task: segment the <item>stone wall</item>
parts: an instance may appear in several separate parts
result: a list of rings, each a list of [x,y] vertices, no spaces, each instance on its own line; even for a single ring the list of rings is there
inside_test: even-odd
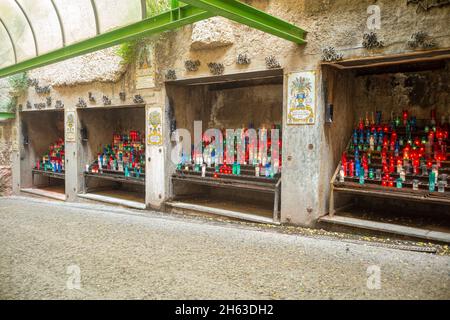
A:
[[[414,32],[427,31],[440,48],[450,47],[450,39],[446,22],[450,13],[450,6],[432,9],[427,12],[423,12],[412,5],[407,5],[407,0],[382,1],[354,0],[279,0],[275,1],[265,0],[247,1],[250,5],[288,21],[308,31],[307,37],[308,45],[300,46],[282,39],[234,22],[228,21],[207,20],[164,35],[157,52],[159,56],[158,65],[162,70],[175,69],[179,78],[210,74],[206,63],[213,62],[220,62],[224,64],[226,73],[252,69],[258,69],[265,66],[265,58],[270,55],[276,56],[283,67],[292,68],[306,67],[316,69],[324,48],[331,45],[344,54],[344,59],[358,57],[412,51],[407,44]],[[381,8],[381,29],[375,30],[379,39],[384,42],[384,48],[368,51],[362,46],[364,33],[368,32],[367,22],[369,18],[368,7],[374,4]],[[195,74],[184,69],[184,60],[198,60],[203,63]],[[247,66],[236,65],[236,58],[239,53],[247,53],[252,60],[251,64]],[[215,40],[224,38],[224,42]],[[193,43],[196,50],[192,50]],[[228,43],[233,39],[233,44]]]
[[[66,60],[52,65],[36,69],[29,72],[29,77],[38,79],[42,85],[50,85],[55,87],[68,86],[74,86],[82,84],[89,84],[93,82],[115,82],[119,81],[126,70],[126,66],[122,64],[122,58],[117,55],[117,47],[113,47]]]
[[[13,123],[10,121],[2,121],[0,124],[0,196],[6,196],[11,194],[12,190],[11,163],[12,141],[12,131]]]
[[[431,110],[436,109],[439,120],[443,117],[448,121],[450,114],[450,59],[444,69],[416,72],[391,73],[379,75],[364,76],[355,78],[353,83],[355,91],[354,99],[358,102],[355,108],[355,113],[360,117],[365,117],[366,112],[374,112],[377,110],[383,111],[385,120],[389,120],[391,116],[391,111],[395,115],[401,115],[402,110],[408,109],[410,114],[415,116],[419,119],[430,119]]]
[[[282,124],[283,86],[281,85],[271,84],[273,85],[263,85],[247,86],[243,88],[236,88],[223,90],[219,89],[211,90],[210,86],[188,87],[171,87],[167,92],[174,110],[174,117],[177,122],[177,127],[187,129],[193,132],[193,124],[195,120],[202,121],[204,131],[211,128],[243,128],[250,127],[251,123],[255,129],[263,127],[269,128],[274,124]]]
[[[253,6],[293,23],[308,31],[306,45],[300,46],[295,44],[234,22],[224,21],[228,25],[225,29],[224,39],[234,39],[232,46],[228,43],[213,48],[208,35],[212,34],[218,39],[217,21],[201,23],[205,36],[199,36],[198,24],[187,26],[178,31],[167,33],[159,44],[157,52],[157,64],[161,74],[173,69],[179,79],[206,76],[210,75],[207,63],[214,62],[222,63],[225,68],[225,74],[265,69],[265,57],[275,56],[286,73],[304,70],[315,70],[318,75],[318,100],[316,124],[312,126],[284,126],[284,174],[282,184],[282,221],[312,226],[317,218],[327,213],[329,202],[330,181],[345,143],[341,137],[347,136],[353,122],[352,105],[346,102],[350,97],[353,89],[351,80],[345,77],[340,80],[347,84],[347,90],[343,92],[336,92],[337,99],[344,110],[339,119],[329,126],[324,123],[325,110],[323,92],[321,87],[322,71],[320,66],[323,48],[331,46],[346,59],[413,52],[408,43],[415,32],[426,31],[439,48],[450,48],[450,36],[446,22],[450,13],[450,6],[445,6],[427,11],[417,10],[417,6],[407,4],[406,0],[385,1],[337,0],[283,0],[279,1],[261,0],[247,1]],[[363,35],[368,32],[369,6],[374,4],[380,7],[381,21],[380,29],[375,30],[378,39],[384,43],[384,47],[368,50],[363,45]],[[187,71],[184,67],[185,60],[199,60],[201,64],[197,72]],[[251,60],[250,65],[238,65],[235,58],[242,53],[246,53]],[[206,49],[199,49],[198,39],[204,39]],[[190,45],[196,40],[195,51]]]
[[[282,221],[311,226],[321,216],[327,213],[330,179],[342,148],[341,142],[336,137],[347,135],[349,119],[345,117],[351,105],[345,102],[354,89],[349,79],[344,77],[339,80],[345,82],[348,90],[341,92],[337,89],[335,99],[345,112],[337,114],[336,122],[330,125],[325,124],[324,93],[321,84],[325,76],[320,65],[323,47],[333,46],[345,59],[413,52],[407,44],[414,32],[427,31],[439,48],[450,48],[450,36],[448,29],[449,6],[418,11],[416,5],[407,5],[407,0],[276,0],[247,0],[251,5],[295,24],[308,31],[306,45],[298,45],[243,25],[220,18],[216,18],[187,26],[175,31],[164,33],[156,44],[156,71],[157,89],[135,90],[135,72],[132,65],[121,79],[122,67],[109,50],[107,55],[81,57],[69,68],[63,63],[36,71],[31,75],[44,84],[51,84],[53,100],[61,99],[68,110],[74,110],[79,97],[87,98],[88,92],[93,92],[99,100],[104,93],[116,103],[122,103],[118,95],[123,90],[127,95],[127,103],[132,102],[131,96],[137,93],[142,94],[148,106],[161,106],[165,112],[167,125],[168,113],[166,95],[172,89],[164,87],[164,76],[168,70],[175,70],[178,79],[211,76],[208,63],[213,62],[222,63],[225,68],[225,74],[266,69],[265,58],[272,55],[279,61],[285,73],[307,70],[317,71],[318,99],[316,123],[311,126],[283,126],[284,142],[284,172],[282,184]],[[171,173],[169,131],[165,128],[165,147],[149,150],[147,156],[152,158],[152,172],[158,173],[149,184],[153,188],[147,197],[147,202],[161,203],[169,193],[168,177]],[[383,41],[385,47],[369,50],[363,47],[363,34],[368,31],[368,6],[376,4],[381,10],[381,28],[376,31],[379,40]],[[21,101],[24,107],[27,100],[33,103],[45,102],[45,97],[35,93],[31,87]],[[187,112],[179,111],[180,120],[178,125],[188,127],[196,119]],[[191,98],[188,104],[194,105],[194,101],[201,103],[193,88],[177,96]],[[188,60],[200,60],[199,71],[187,71],[184,64]],[[235,58],[242,53],[246,53],[252,62],[247,65],[238,65]],[[247,112],[245,104],[235,105],[236,114]],[[76,153],[76,146],[69,146],[71,156]],[[106,76],[97,76],[102,70],[106,72]],[[287,109],[284,104],[283,117]]]

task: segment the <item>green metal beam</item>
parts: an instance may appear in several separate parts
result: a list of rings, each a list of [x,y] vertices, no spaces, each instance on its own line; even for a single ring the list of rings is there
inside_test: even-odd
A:
[[[210,12],[212,14],[222,16],[234,21],[238,22],[285,39],[299,44],[303,44],[306,42],[304,38],[306,32],[302,29],[295,26],[285,21],[268,14],[236,0],[182,0],[186,3]]]
[[[171,0],[171,9],[174,9],[179,7],[180,5],[179,0]]]
[[[15,113],[5,112],[0,112],[0,120],[14,119],[15,117]]]
[[[172,21],[178,20],[179,18],[179,11],[180,5],[179,0],[171,0],[171,5],[172,13],[171,17]]]
[[[202,9],[189,5],[185,5],[175,9],[176,13],[177,19],[173,20],[173,10],[168,11],[158,15],[116,30],[101,34],[93,38],[76,43],[16,64],[0,69],[0,78],[21,72],[40,67],[71,58],[116,45],[134,39],[160,33],[212,17],[212,14]]]

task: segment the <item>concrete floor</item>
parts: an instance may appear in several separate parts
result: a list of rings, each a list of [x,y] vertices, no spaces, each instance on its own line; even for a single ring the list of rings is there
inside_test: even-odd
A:
[[[338,299],[450,299],[450,257],[353,244],[332,240],[324,240],[236,226],[231,224],[172,216],[154,212],[146,212],[83,204],[74,205],[26,198],[0,198],[0,299],[116,299]],[[375,284],[379,273],[380,287]]]
[[[145,203],[145,191],[143,192],[136,192],[118,189],[106,189],[104,190],[93,190],[88,193],[93,194],[100,195],[102,196],[115,198],[120,199],[137,202],[141,203]]]

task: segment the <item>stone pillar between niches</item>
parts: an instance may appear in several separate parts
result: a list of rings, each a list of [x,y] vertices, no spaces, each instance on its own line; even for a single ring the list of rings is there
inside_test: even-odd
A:
[[[20,113],[17,112],[15,121],[11,130],[12,130],[11,136],[12,142],[11,164],[12,184],[12,189],[13,195],[20,195],[21,173],[21,162],[20,141],[23,141],[23,137],[21,133],[20,118]]]
[[[161,209],[164,202],[166,193],[165,190],[165,159],[166,149],[164,145],[166,137],[164,133],[165,127],[164,123],[165,119],[164,112],[165,108],[162,103],[157,103],[146,106],[146,117],[145,119],[146,123],[145,128],[146,126],[146,204],[148,208],[155,209]],[[149,117],[151,112],[159,112],[161,119],[161,143],[157,144],[151,144],[149,140],[151,136],[151,126]]]
[[[70,108],[70,109],[65,110],[65,187],[66,201],[73,202],[77,201],[78,183],[78,166],[79,168],[78,159],[78,147],[77,142],[79,142],[79,131],[78,124],[77,113],[75,109]]]
[[[283,121],[283,163],[281,197],[281,219],[282,223],[289,223],[304,226],[313,226],[317,221],[320,216],[324,214],[324,204],[325,194],[322,194],[321,189],[320,169],[321,165],[321,144],[323,140],[323,126],[324,116],[322,99],[321,78],[320,71],[312,65],[296,69],[285,69],[284,86]],[[304,71],[316,71],[316,108],[315,123],[311,125],[287,125],[287,120],[288,74],[292,72],[301,72]]]

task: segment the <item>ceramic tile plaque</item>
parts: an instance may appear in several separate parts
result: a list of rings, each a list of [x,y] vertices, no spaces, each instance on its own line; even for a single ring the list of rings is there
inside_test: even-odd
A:
[[[13,126],[12,129],[12,138],[11,136],[12,142],[12,151],[19,151],[19,142],[18,131],[16,126]]]
[[[148,145],[155,146],[160,146],[163,144],[162,125],[162,109],[158,107],[153,107],[148,109],[147,119],[148,127]]]
[[[316,107],[316,77],[315,72],[309,71],[305,72],[292,73],[288,75],[287,94],[288,94],[287,101],[287,125],[311,125],[315,123]]]
[[[75,116],[75,112],[73,111],[67,111],[66,114],[66,118],[65,137],[65,141],[68,142],[75,142],[76,140],[76,133]]]

